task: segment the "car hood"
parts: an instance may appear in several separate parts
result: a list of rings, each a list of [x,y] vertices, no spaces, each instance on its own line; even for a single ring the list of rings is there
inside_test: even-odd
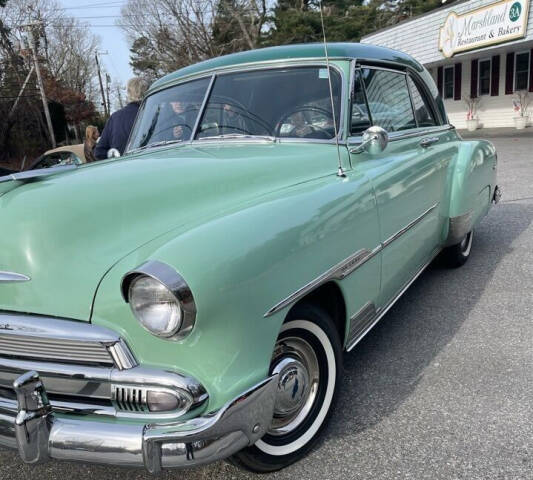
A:
[[[141,246],[163,234],[175,230],[177,235],[190,228],[228,214],[270,192],[335,172],[334,152],[331,145],[246,144],[234,145],[187,145],[125,157],[121,159],[82,166],[77,169],[23,183],[0,195],[0,271],[16,272],[31,278],[24,282],[0,282],[0,310],[26,312],[89,321],[94,294],[101,279],[114,264]]]

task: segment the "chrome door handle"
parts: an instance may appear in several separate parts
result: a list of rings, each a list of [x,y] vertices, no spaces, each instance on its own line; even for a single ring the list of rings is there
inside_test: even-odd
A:
[[[420,146],[424,148],[427,148],[432,145],[439,142],[440,138],[438,137],[427,137],[423,139],[422,139],[420,143]]]

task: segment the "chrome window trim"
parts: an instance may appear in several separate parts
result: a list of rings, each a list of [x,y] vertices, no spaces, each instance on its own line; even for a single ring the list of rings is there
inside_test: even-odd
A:
[[[398,231],[372,249],[361,249],[352,254],[342,261],[300,288],[278,303],[268,310],[263,316],[266,318],[276,313],[297,301],[318,287],[332,280],[342,280],[359,268],[376,255],[415,226],[434,210],[438,207],[439,202],[430,207],[420,215]]]
[[[318,62],[325,64],[326,62],[325,57],[298,57],[286,59],[269,60],[243,63],[221,67],[216,67],[184,76],[177,79],[170,80],[148,92],[148,96],[159,91],[194,79],[206,77],[215,74],[232,73],[240,71],[246,71],[271,68],[271,66],[278,68],[282,68],[295,65],[309,66],[309,64],[315,64]],[[340,56],[336,57],[329,57],[329,61],[352,61],[353,57],[345,57]]]
[[[189,141],[194,141],[198,132],[198,129],[200,125],[201,119],[203,118],[205,110],[213,88],[216,78],[216,74],[212,74],[211,78],[205,94],[200,108],[197,116],[196,121],[190,136]]]
[[[408,74],[405,70],[406,66],[400,67],[399,65],[398,69],[394,68],[394,66],[389,67],[385,67],[374,65],[368,65],[363,63],[359,65],[362,69],[381,70],[404,75],[404,76]]]
[[[172,267],[162,262],[155,260],[148,260],[136,268],[126,273],[122,278],[120,288],[124,300],[129,304],[129,287],[131,283],[136,277],[144,275],[151,277],[162,284],[169,289],[174,296],[180,303],[183,315],[181,327],[176,333],[169,337],[159,337],[168,340],[181,340],[191,332],[195,323],[197,310],[195,301],[191,290],[184,278]]]
[[[5,271],[0,271],[0,283],[13,283],[30,281],[31,279],[30,277],[20,273]]]
[[[151,91],[143,101],[143,104],[148,97],[162,90],[207,77],[211,77],[211,81],[207,91],[208,95],[204,97],[204,101],[208,101],[216,77],[229,74],[253,71],[279,69],[290,67],[327,67],[327,64],[323,56],[316,59],[305,59],[305,61],[298,59],[290,60],[284,59],[279,61],[265,62],[256,62],[225,68],[217,68],[197,74],[193,74],[168,83]],[[337,65],[329,63],[329,67],[336,70],[339,73],[341,81],[341,91],[339,119],[339,125],[337,135],[340,143],[343,139],[344,133],[347,132],[345,115],[347,99],[346,84],[346,77],[343,69]],[[316,143],[327,143],[336,144],[336,137],[329,139],[305,139],[286,137],[276,137],[276,143],[298,142],[303,140],[307,142]],[[191,145],[206,144],[207,140],[201,140],[195,139],[193,135],[190,139],[175,145],[155,147],[147,151],[154,152],[161,148],[173,148],[177,146],[190,144]],[[339,57],[333,57],[330,61],[337,61],[348,60],[347,58]],[[244,141],[249,142],[258,142],[256,139],[239,139],[240,142]],[[197,119],[197,123],[199,123],[203,114],[203,109]],[[220,141],[220,138],[217,143],[228,142],[229,140]],[[125,152],[135,154],[135,150]],[[207,103],[203,107],[207,107]]]
[[[372,63],[368,64],[364,59],[357,59],[355,63],[355,68],[363,69],[367,68],[377,70],[383,70],[406,75],[406,77],[410,77],[417,87],[422,87],[423,93],[423,97],[430,105],[433,115],[440,126],[446,125],[447,119],[442,118],[439,108],[429,90],[425,82],[421,77],[419,72],[409,66],[398,64],[391,62],[385,62],[391,66],[389,67],[385,67],[378,65],[372,65]],[[367,108],[371,120],[371,124],[374,125],[371,118],[370,110],[368,107],[368,100],[367,103]],[[363,82],[363,91],[366,99],[366,89]]]

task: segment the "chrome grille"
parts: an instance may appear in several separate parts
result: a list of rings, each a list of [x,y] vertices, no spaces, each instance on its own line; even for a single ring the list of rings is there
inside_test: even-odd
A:
[[[88,342],[66,339],[49,338],[11,334],[0,334],[0,356],[7,356],[16,358],[35,359],[46,361],[63,362],[67,362],[79,364],[95,364],[111,366],[115,364],[105,345],[97,342]]]

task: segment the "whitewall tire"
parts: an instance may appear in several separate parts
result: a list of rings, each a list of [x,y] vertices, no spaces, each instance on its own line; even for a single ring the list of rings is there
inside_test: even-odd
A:
[[[339,383],[342,351],[338,333],[332,320],[326,312],[312,304],[302,304],[294,308],[281,328],[272,357],[271,372],[278,373],[278,393],[276,399],[272,423],[264,437],[253,446],[247,448],[233,456],[230,460],[234,465],[258,472],[266,472],[278,470],[302,458],[314,446],[331,413]]]

